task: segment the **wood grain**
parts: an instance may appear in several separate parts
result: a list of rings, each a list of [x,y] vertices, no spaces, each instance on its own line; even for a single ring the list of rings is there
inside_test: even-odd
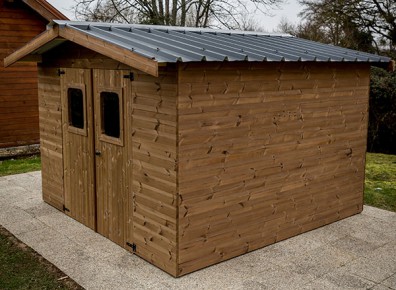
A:
[[[182,275],[332,222],[361,211],[362,207],[367,121],[369,70],[367,65],[343,64],[228,64],[212,65],[208,62],[205,66],[192,64],[179,65],[178,123],[178,191],[180,196],[179,209],[178,247],[179,251],[178,275]]]
[[[70,210],[65,213],[94,230],[96,229],[96,208],[94,158],[94,143],[93,108],[91,74],[91,70],[63,68],[64,74],[60,75],[61,83],[62,111],[63,151],[64,191],[66,208]],[[82,91],[84,103],[83,107],[84,121],[84,129],[78,129],[72,126],[69,117],[68,89],[80,89]]]
[[[135,79],[132,83],[132,131],[129,137],[132,141],[133,147],[133,174],[132,183],[134,207],[134,217],[133,230],[134,240],[137,247],[137,254],[172,275],[177,276],[177,242],[176,238],[177,222],[177,162],[176,141],[177,119],[176,112],[177,90],[177,73],[174,67],[160,67],[159,76],[153,77],[135,70]]]
[[[40,142],[42,173],[42,188],[44,201],[63,211],[64,199],[64,190],[63,179],[64,175],[63,166],[63,144],[62,121],[61,117],[62,113],[60,80],[56,69],[39,68],[39,99],[40,121]]]
[[[41,32],[45,30],[46,20],[39,15],[33,12],[29,7],[22,3],[7,3],[3,0],[0,0],[0,117],[0,147],[9,147],[39,143],[39,125],[38,121],[37,68],[35,63],[18,64],[11,67],[5,68],[3,60],[6,56],[25,44]]]

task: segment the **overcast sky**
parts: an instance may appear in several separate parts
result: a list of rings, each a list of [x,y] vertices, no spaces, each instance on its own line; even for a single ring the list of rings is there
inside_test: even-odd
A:
[[[290,22],[295,23],[299,20],[297,16],[301,9],[300,5],[297,2],[297,0],[285,0],[289,3],[282,5],[280,10],[272,10],[270,11],[273,16],[266,16],[259,12],[256,13],[255,18],[256,22],[263,28],[268,32],[272,32],[277,26],[282,18],[283,16]],[[73,0],[46,0],[72,20],[74,20],[74,14],[70,9],[73,4]]]

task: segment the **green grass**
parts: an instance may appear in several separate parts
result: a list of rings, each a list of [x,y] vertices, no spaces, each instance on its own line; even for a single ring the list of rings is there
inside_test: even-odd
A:
[[[21,242],[0,226],[0,289],[83,289],[58,269],[31,249]]]
[[[365,191],[364,200],[365,204],[384,209],[394,211],[396,212],[396,155],[392,155],[373,153],[367,153],[366,158],[366,168]]]
[[[22,173],[39,170],[41,170],[41,160],[40,156],[34,156],[30,157],[14,159],[0,161],[0,176],[2,176]]]

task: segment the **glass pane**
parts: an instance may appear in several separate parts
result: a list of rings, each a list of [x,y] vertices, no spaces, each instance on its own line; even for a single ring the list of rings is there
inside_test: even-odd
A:
[[[121,137],[120,136],[120,117],[119,98],[118,94],[113,92],[101,92],[100,96],[101,98],[101,115],[102,133],[109,136],[117,138]]]
[[[84,127],[84,114],[83,97],[83,93],[81,89],[73,88],[69,88],[68,91],[68,103],[69,125],[78,128],[83,129]]]

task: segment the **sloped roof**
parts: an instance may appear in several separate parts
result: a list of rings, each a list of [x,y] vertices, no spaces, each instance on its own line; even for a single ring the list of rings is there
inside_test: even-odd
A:
[[[128,24],[118,24],[87,22],[79,22],[54,20],[49,29],[23,48],[6,58],[6,65],[9,65],[27,55],[39,55],[68,40],[154,75],[158,72],[158,63],[214,61],[295,62],[355,62],[386,63],[391,62],[390,58],[310,41],[298,38],[285,34],[273,34],[253,32],[178,27]]]
[[[45,0],[21,0],[32,9],[42,16],[44,18],[49,21],[51,21],[55,19],[62,20],[67,20],[69,19],[49,3]]]
[[[293,37],[287,34],[275,34],[251,32],[179,27],[139,25],[124,25],[104,23],[54,21],[61,26],[68,26],[76,30],[120,46],[146,57],[162,62],[175,62],[180,61],[184,62],[197,61],[326,61],[338,61],[389,62],[388,58],[375,55],[324,44]]]

